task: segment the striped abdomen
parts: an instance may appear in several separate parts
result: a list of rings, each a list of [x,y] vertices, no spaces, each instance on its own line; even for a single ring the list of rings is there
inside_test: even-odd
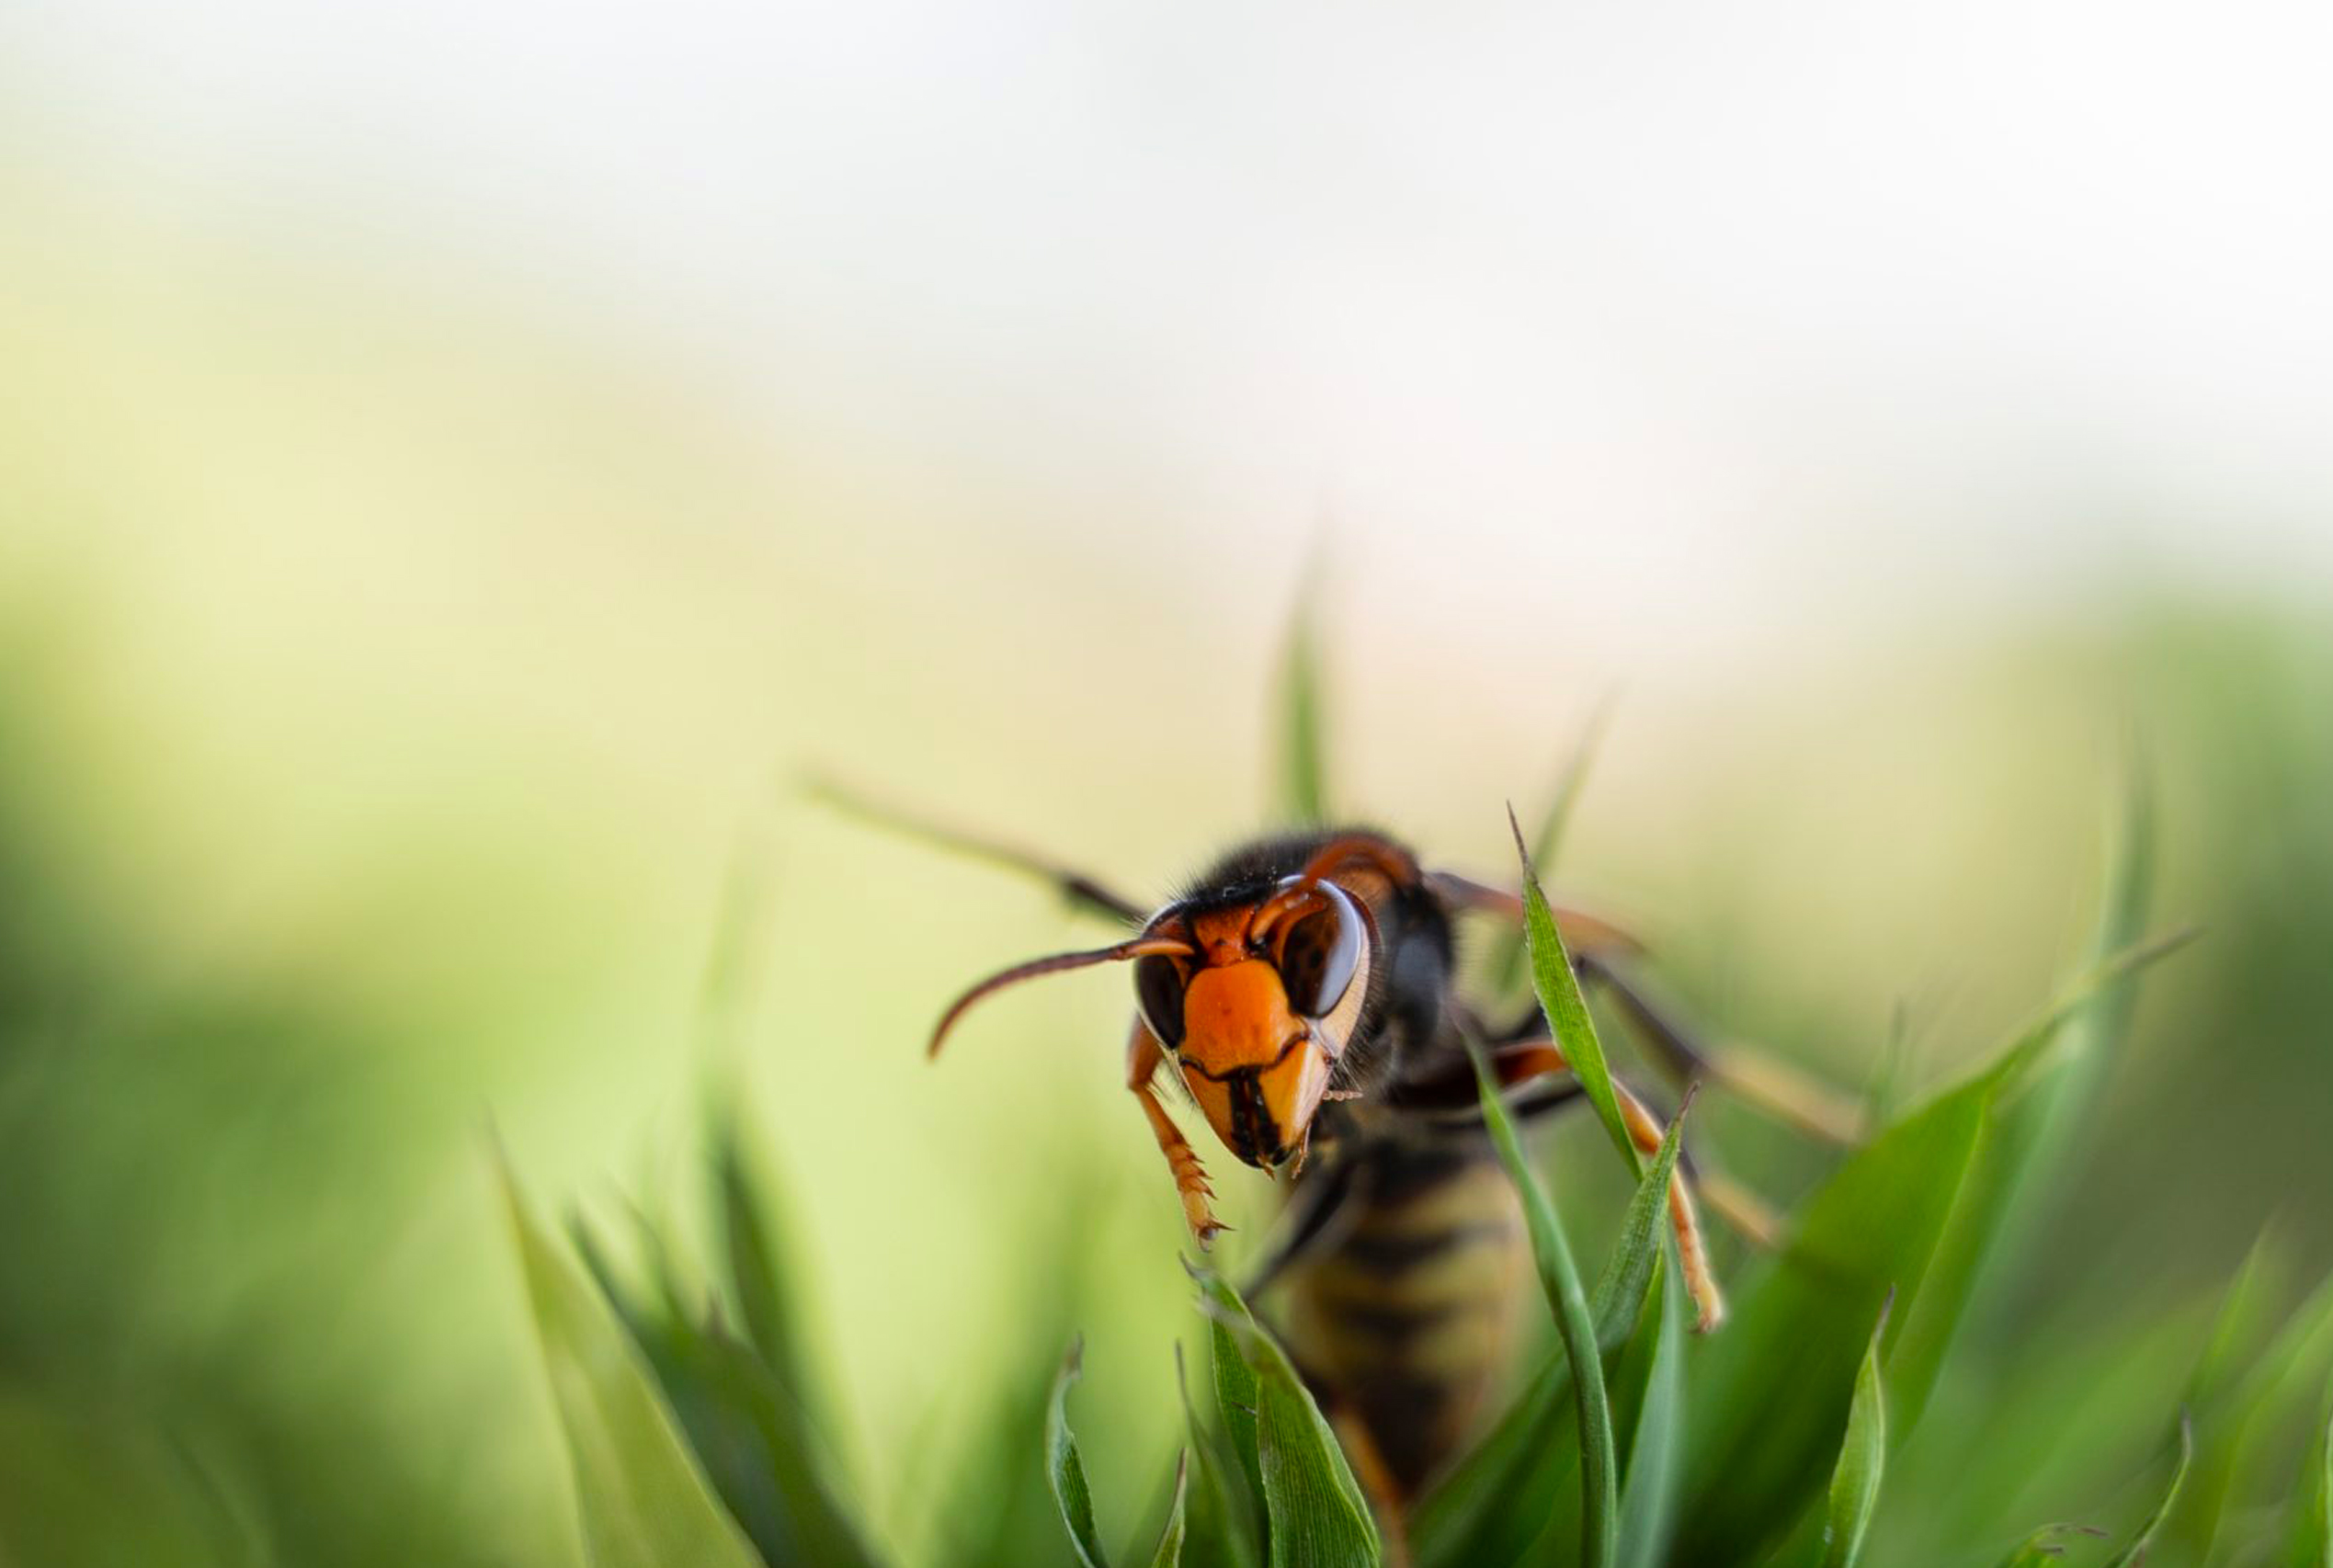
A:
[[[1480,1131],[1426,1140],[1373,1140],[1351,1154],[1354,1187],[1335,1221],[1341,1234],[1326,1251],[1291,1269],[1287,1329],[1297,1361],[1320,1385],[1332,1415],[1359,1420],[1393,1484],[1404,1497],[1415,1495],[1471,1437],[1510,1361],[1525,1254],[1519,1210],[1511,1186]]]

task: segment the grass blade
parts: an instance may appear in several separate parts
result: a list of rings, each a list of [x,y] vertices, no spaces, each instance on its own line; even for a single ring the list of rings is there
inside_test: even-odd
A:
[[[1681,1495],[1683,1427],[1686,1416],[1684,1369],[1688,1334],[1684,1292],[1664,1286],[1650,1369],[1624,1471],[1620,1502],[1618,1562],[1624,1568],[1659,1568],[1667,1560]],[[1674,1267],[1666,1278],[1673,1281],[1679,1276]]]
[[[1857,1377],[1839,1457],[1830,1487],[1824,1538],[1823,1568],[1852,1568],[1859,1557],[1876,1506],[1883,1471],[1886,1448],[1885,1402],[1881,1378],[1881,1344],[1893,1300],[1883,1305]]]
[[[2060,1523],[2043,1527],[2020,1541],[2002,1562],[1999,1568],[2054,1568],[2063,1557],[2064,1549],[2058,1539],[2069,1534],[2098,1536],[2104,1533],[2091,1528]]]
[[[1188,1485],[1189,1449],[1178,1454],[1168,1516],[1157,1547],[1152,1557],[1152,1568],[1179,1568],[1186,1534],[1186,1504]]]
[[[1541,1281],[1570,1364],[1582,1459],[1581,1562],[1588,1568],[1605,1568],[1616,1556],[1618,1507],[1615,1445],[1596,1328],[1566,1238],[1544,1187],[1524,1157],[1514,1126],[1480,1045],[1469,1039],[1485,1122],[1497,1153],[1520,1194]],[[1569,983],[1571,971],[1556,949],[1565,982]],[[1545,916],[1544,898],[1538,898],[1537,908]],[[1552,917],[1542,921],[1552,936]],[[1534,963],[1540,956],[1534,937]]]
[[[1258,1432],[1259,1392],[1257,1377],[1230,1325],[1229,1314],[1246,1317],[1246,1308],[1235,1290],[1218,1276],[1185,1262],[1185,1267],[1213,1310],[1209,1312],[1212,1359],[1220,1417],[1251,1497],[1263,1499]]]
[[[2318,1422],[2310,1475],[2304,1475],[2304,1486],[2313,1486],[2313,1494],[2305,1509],[2306,1531],[2304,1553],[2299,1560],[2313,1568],[2333,1568],[2333,1391],[2328,1391],[2327,1412]]]
[[[1268,1517],[1269,1568],[1352,1568],[1380,1562],[1383,1548],[1371,1513],[1336,1437],[1277,1341],[1254,1320],[1233,1287],[1210,1272],[1193,1270],[1202,1291],[1201,1307],[1224,1332],[1253,1379],[1255,1426],[1262,1495]]]
[[[1698,1093],[1698,1085],[1689,1089],[1650,1164],[1644,1171],[1628,1205],[1616,1247],[1596,1286],[1591,1302],[1599,1345],[1607,1354],[1617,1350],[1628,1338],[1636,1324],[1668,1234],[1670,1191],[1681,1148],[1682,1131]]]
[[[528,1292],[536,1335],[569,1449],[583,1536],[592,1562],[602,1568],[651,1568],[683,1562],[711,1568],[758,1568],[759,1560],[710,1488],[632,1345],[593,1288],[529,1211],[506,1161],[498,1163],[501,1185]]]
[[[805,1410],[811,1410],[806,1366],[792,1303],[793,1296],[781,1262],[782,1256],[759,1186],[754,1179],[734,1111],[721,1108],[712,1112],[716,1194],[728,1280],[747,1340]]]
[[[1191,1474],[1186,1548],[1198,1568],[1257,1568],[1262,1562],[1261,1543],[1254,1515],[1252,1498],[1220,1430],[1203,1422],[1189,1398],[1180,1343],[1176,1347],[1177,1382],[1184,1411]]]
[[[1633,1175],[1641,1175],[1642,1160],[1627,1131],[1610,1078],[1608,1062],[1547,900],[1510,806],[1508,816],[1522,874],[1525,938],[1534,988],[1553,1036]]]
[[[1530,1522],[1510,1517],[1516,1498],[1549,1497],[1578,1461],[1569,1359],[1559,1345],[1518,1383],[1520,1392],[1470,1454],[1412,1510],[1410,1534],[1419,1562],[1429,1564],[1512,1560],[1531,1543]],[[1629,1203],[1616,1244],[1588,1299],[1599,1347],[1609,1361],[1627,1345],[1644,1310],[1667,1233],[1667,1194],[1692,1096],[1690,1093]]]
[[[1325,702],[1317,632],[1316,589],[1307,582],[1292,619],[1283,665],[1280,704],[1280,733],[1279,805],[1292,822],[1314,824],[1326,820],[1328,806],[1326,778]]]
[[[2179,1426],[2179,1454],[2165,1491],[2153,1513],[2131,1542],[2106,1562],[2101,1568],[2137,1568],[2172,1512],[2193,1456],[2192,1425],[2189,1415],[2182,1412]]]
[[[1106,1556],[1100,1545],[1093,1510],[1092,1496],[1074,1435],[1067,1425],[1065,1405],[1069,1389],[1081,1374],[1082,1342],[1074,1338],[1054,1378],[1049,1401],[1045,1442],[1048,1477],[1064,1524],[1082,1562],[1088,1568],[1107,1568]]]

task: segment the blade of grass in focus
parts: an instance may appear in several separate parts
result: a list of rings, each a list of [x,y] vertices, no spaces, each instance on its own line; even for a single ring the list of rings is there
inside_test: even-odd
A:
[[[1235,1290],[1211,1271],[1193,1269],[1202,1309],[1223,1335],[1217,1342],[1219,1354],[1226,1343],[1244,1366],[1254,1396],[1252,1409],[1262,1497],[1268,1517],[1269,1562],[1272,1568],[1357,1568],[1380,1562],[1383,1549],[1375,1521],[1339,1443],[1276,1339],[1255,1321]],[[1246,1411],[1227,1406],[1223,1413],[1227,1423]]]
[[[1515,1561],[1544,1528],[1562,1494],[1557,1488],[1578,1461],[1578,1425],[1575,1416],[1568,1358],[1559,1343],[1523,1380],[1507,1410],[1452,1471],[1429,1491],[1414,1510],[1410,1528],[1413,1550],[1425,1566]],[[1690,1100],[1677,1116],[1625,1210],[1619,1238],[1589,1299],[1599,1346],[1608,1363],[1625,1346],[1639,1320],[1660,1258],[1667,1228],[1668,1193]]]
[[[1582,1464],[1582,1506],[1580,1559],[1585,1568],[1605,1568],[1616,1555],[1618,1502],[1615,1444],[1596,1327],[1564,1230],[1542,1185],[1526,1159],[1492,1070],[1478,1040],[1467,1041],[1474,1061],[1485,1121],[1500,1159],[1520,1195],[1541,1282],[1570,1365]],[[1552,933],[1552,916],[1543,922]]]
[[[1622,1568],[1658,1568],[1666,1562],[1681,1498],[1682,1448],[1687,1408],[1684,1371],[1689,1335],[1685,1293],[1673,1284],[1680,1277],[1673,1262],[1663,1278],[1656,1324],[1640,1409],[1625,1460],[1620,1502],[1618,1562]],[[1644,1186],[1653,1192],[1660,1210],[1666,1210],[1666,1174],[1659,1187],[1651,1187],[1654,1173],[1666,1173],[1662,1161],[1656,1160]],[[1673,1163],[1675,1129],[1663,1154]]]
[[[606,1568],[654,1568],[683,1562],[711,1568],[755,1568],[759,1560],[719,1502],[632,1346],[607,1306],[529,1212],[507,1166],[498,1159],[497,1169],[527,1290],[539,1346],[568,1444],[584,1539],[593,1562]]]
[[[1625,1126],[1604,1051],[1511,806],[1508,815],[1522,874],[1526,945],[1534,988],[1552,1035],[1616,1145],[1632,1175],[1642,1175],[1642,1159]]]
[[[1048,1479],[1064,1525],[1085,1568],[1107,1568],[1107,1560],[1098,1540],[1091,1493],[1075,1439],[1068,1425],[1066,1412],[1067,1392],[1080,1375],[1082,1344],[1073,1340],[1053,1381],[1048,1405],[1045,1449]]]
[[[1202,1420],[1189,1395],[1180,1343],[1176,1346],[1177,1383],[1185,1418],[1186,1453],[1189,1457],[1189,1475],[1186,1551],[1196,1568],[1258,1568],[1262,1560],[1254,1502],[1221,1426]]]

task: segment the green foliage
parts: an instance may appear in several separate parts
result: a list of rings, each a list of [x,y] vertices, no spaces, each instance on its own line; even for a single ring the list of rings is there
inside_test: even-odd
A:
[[[1544,1187],[1527,1161],[1497,1084],[1478,1043],[1470,1040],[1485,1120],[1501,1161],[1520,1193],[1542,1289],[1551,1308],[1570,1369],[1582,1465],[1581,1562],[1588,1568],[1603,1568],[1618,1552],[1618,1486],[1616,1446],[1596,1327],[1565,1232]]]
[[[774,1332],[793,1312],[778,1270],[768,1212],[747,1177],[732,1127],[723,1122],[718,1136],[714,1192],[728,1242],[729,1293],[750,1325],[758,1318],[762,1330],[742,1339],[730,1331],[715,1301],[694,1307],[670,1247],[643,1220],[640,1237],[652,1278],[644,1292],[627,1290],[590,1233],[578,1222],[575,1242],[609,1305],[627,1330],[723,1504],[767,1565],[870,1568],[873,1562],[838,1496],[817,1425],[805,1403],[791,1335]]]
[[[1520,831],[1510,808],[1508,819],[1521,869],[1526,942],[1533,987],[1554,1040],[1632,1173],[1641,1169],[1641,1157],[1626,1128],[1603,1048]]]
[[[573,1461],[580,1524],[588,1555],[601,1568],[652,1568],[682,1562],[711,1568],[748,1568],[757,1561],[733,1517],[714,1499],[698,1462],[625,1335],[570,1259],[532,1217],[506,1167],[503,1187],[541,1354]]]
[[[1823,1568],[1852,1568],[1860,1557],[1877,1504],[1885,1464],[1886,1440],[1885,1401],[1881,1380],[1881,1343],[1893,1298],[1883,1306],[1857,1376],[1838,1460],[1830,1485],[1825,1526]]]
[[[1197,1273],[1202,1308],[1216,1329],[1215,1352],[1238,1358],[1245,1375],[1230,1380],[1228,1385],[1252,1394],[1253,1405],[1224,1404],[1223,1417],[1246,1416],[1251,1410],[1258,1457],[1258,1490],[1264,1502],[1270,1568],[1352,1568],[1379,1562],[1383,1547],[1366,1499],[1329,1425],[1275,1338],[1258,1324],[1235,1290],[1217,1275]]]
[[[1049,1402],[1045,1445],[1048,1478],[1064,1526],[1085,1568],[1107,1568],[1107,1558],[1098,1540],[1091,1492],[1074,1435],[1068,1426],[1066,1411],[1067,1392],[1080,1374],[1081,1345],[1074,1340],[1054,1379]]]
[[[2105,1568],[2134,1568],[2142,1562],[2172,1513],[2190,1468],[2194,1453],[2191,1422],[2183,1412],[2178,1427],[2178,1455],[2160,1501],[2131,1541],[2110,1560]]]
[[[1417,1504],[1409,1531],[1418,1562],[1428,1565],[1515,1561],[1539,1535],[1561,1529],[1565,1515],[1564,1483],[1579,1462],[1578,1430],[1567,1352],[1559,1345],[1520,1382],[1520,1392],[1474,1450]],[[1589,1298],[1598,1345],[1607,1365],[1615,1368],[1637,1324],[1663,1253],[1669,1188],[1687,1118],[1680,1111],[1628,1205],[1618,1241]],[[1661,1478],[1660,1490],[1674,1488],[1677,1456],[1672,1451],[1656,1457],[1672,1472]],[[1637,1502],[1640,1509],[1652,1506],[1649,1494]],[[1681,1300],[1669,1311],[1683,1312]],[[1673,1426],[1665,1438],[1677,1441]]]

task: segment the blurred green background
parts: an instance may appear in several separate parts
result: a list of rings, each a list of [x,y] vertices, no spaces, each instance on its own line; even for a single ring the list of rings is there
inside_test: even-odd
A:
[[[784,1198],[850,1465],[886,1546],[929,1561],[956,1461],[1055,1356],[1057,1318],[1086,1331],[1082,1430],[1113,1539],[1134,1530],[1174,1421],[1165,1347],[1189,1328],[1176,1211],[1117,1074],[1124,993],[1100,974],[1025,993],[968,1025],[939,1068],[919,1050],[934,1012],[965,978],[1082,937],[1045,892],[821,811],[799,785],[823,772],[1156,892],[1263,819],[1275,669],[1300,582],[1318,572],[1340,796],[1452,865],[1499,874],[1507,801],[1531,808],[1599,702],[1615,713],[1557,881],[1649,934],[1662,981],[1696,1018],[1860,1087],[1901,1010],[1915,1084],[1944,1079],[2041,1000],[2083,940],[2122,758],[2134,742],[2160,785],[2165,915],[2204,937],[2147,980],[2135,1033],[2023,1274],[1963,1346],[1969,1391],[2045,1374],[2050,1348],[2090,1323],[2161,1326],[2125,1380],[2064,1398],[2168,1409],[2220,1291],[2265,1225],[2293,1290],[2333,1267],[2333,616],[2328,618],[2321,302],[2258,384],[2259,444],[2179,406],[2034,399],[2016,355],[1891,361],[1912,416],[1849,418],[1872,369],[1793,317],[1689,364],[1691,334],[1734,308],[1705,290],[1670,337],[1656,288],[1618,293],[1603,329],[1460,310],[1473,264],[1349,220],[1365,195],[1307,212],[1176,195],[1211,164],[1146,168],[1163,232],[1183,200],[1235,251],[1180,297],[1014,178],[1011,149],[1095,117],[1140,138],[1072,93],[970,153],[969,189],[1003,193],[991,226],[893,144],[804,149],[663,118],[632,166],[596,134],[510,153],[460,114],[424,170],[481,170],[454,220],[393,152],[431,100],[386,67],[345,110],[227,84],[244,121],[174,151],[165,119],[104,119],[146,76],[74,77],[107,41],[36,7],[8,62],[0,272],[0,1555],[15,1562],[573,1562],[570,1486],[489,1174],[497,1136],[539,1198],[694,1221],[704,1097],[736,1096]],[[1447,151],[1409,168],[1356,131],[1410,214],[1456,192],[1459,255],[1502,222]],[[1810,1177],[1804,1152],[1719,1106],[1704,1134],[1780,1200]],[[2248,335],[2210,312],[2146,375],[2248,378]],[[559,222],[524,253],[475,214],[555,168]],[[1196,99],[1092,60],[1044,66],[1041,83],[1146,83],[1150,126],[1198,135]],[[721,255],[703,213],[774,168],[764,249]],[[703,1001],[725,887],[758,890],[728,1005]],[[1330,78],[1352,112],[1409,34],[1378,17]],[[154,39],[121,56],[192,102],[220,64]],[[1289,256],[1375,258],[1273,340],[1278,305],[1315,296]],[[2120,232],[2078,198],[2053,254],[2069,276]],[[1621,1191],[1575,1126],[1552,1156],[1591,1205]],[[2038,1520],[2115,1503],[2042,1471],[2020,1501]],[[1933,278],[1865,302],[1878,318],[1931,321],[1957,284]],[[1813,358],[1772,407],[1741,367],[1793,340]],[[517,76],[563,106],[598,79],[552,51]],[[2184,256],[2212,300],[2240,291],[2235,244]],[[843,223],[783,170],[833,154]],[[1269,1192],[1235,1173],[1226,1200],[1252,1246]],[[1624,245],[1553,285],[1590,300],[1628,264]],[[884,125],[880,112],[787,99],[802,124]],[[1433,92],[1385,110],[1408,125],[1464,83],[1460,51]],[[657,103],[687,98],[693,58],[655,58]],[[1308,190],[1331,154],[1307,143],[1272,178]],[[802,283],[852,266],[874,280],[827,301]],[[1897,442],[1933,409],[1962,412],[1932,448]],[[1827,232],[1782,212],[1781,252],[1814,251]],[[666,292],[609,281],[628,244]],[[534,58],[497,34],[455,70]],[[1376,323],[1398,349],[1321,350]],[[1046,1270],[1074,1235],[1078,1294]],[[2160,62],[2114,57],[2132,94]],[[2160,1434],[2134,1424],[2126,1474]]]

